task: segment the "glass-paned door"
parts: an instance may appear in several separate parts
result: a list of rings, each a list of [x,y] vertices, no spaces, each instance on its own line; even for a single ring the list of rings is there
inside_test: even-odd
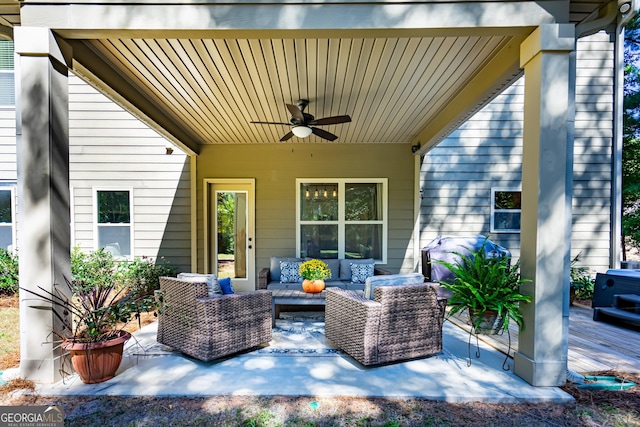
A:
[[[231,277],[234,288],[247,291],[255,289],[255,274],[253,220],[253,184],[234,183],[233,180],[218,182],[210,182],[208,186],[209,221],[208,244],[209,253],[208,272],[215,273],[220,278]]]

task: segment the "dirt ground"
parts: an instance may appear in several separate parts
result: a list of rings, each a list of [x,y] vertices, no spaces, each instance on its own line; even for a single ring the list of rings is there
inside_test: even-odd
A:
[[[390,399],[350,397],[328,398],[274,396],[264,397],[227,396],[200,398],[162,398],[96,397],[52,398],[29,394],[29,389],[5,387],[0,389],[0,405],[55,405],[63,409],[66,425],[73,426],[309,426],[547,426],[640,426],[640,387],[624,391],[586,391],[572,385],[563,387],[577,399],[573,404],[492,404],[474,403],[454,404],[417,399]],[[640,381],[640,376],[627,376],[629,380]]]

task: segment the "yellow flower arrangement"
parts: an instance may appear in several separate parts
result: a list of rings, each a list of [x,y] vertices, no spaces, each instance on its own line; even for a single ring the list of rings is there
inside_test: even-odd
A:
[[[326,263],[317,259],[313,259],[308,261],[302,262],[299,268],[299,275],[305,279],[312,280],[327,279],[332,277],[331,271]]]

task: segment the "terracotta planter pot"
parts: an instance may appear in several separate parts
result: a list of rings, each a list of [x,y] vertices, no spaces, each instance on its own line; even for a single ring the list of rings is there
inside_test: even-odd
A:
[[[497,312],[489,310],[481,313],[475,313],[469,312],[469,319],[473,328],[478,323],[478,319],[481,318],[479,325],[475,329],[475,334],[481,334],[490,335],[497,334],[503,327],[503,322],[502,318],[498,316]]]
[[[312,293],[318,293],[323,291],[325,287],[325,283],[323,279],[314,280],[304,279],[302,283],[302,287],[305,292]]]
[[[67,341],[62,344],[62,348],[70,351],[72,365],[84,383],[89,384],[104,382],[114,377],[116,372],[120,365],[122,359],[124,343],[131,338],[131,334],[125,331],[120,331],[120,335],[113,339],[106,341],[94,343],[83,343]]]

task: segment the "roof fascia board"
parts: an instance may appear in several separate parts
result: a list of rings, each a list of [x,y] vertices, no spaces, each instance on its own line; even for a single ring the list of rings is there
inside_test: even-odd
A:
[[[551,0],[542,2],[526,1],[489,1],[398,3],[385,2],[347,3],[280,3],[258,4],[253,3],[213,4],[138,4],[36,3],[32,2],[24,3],[21,10],[22,25],[50,27],[66,37],[87,37],[98,29],[103,31],[114,30],[149,31],[149,37],[167,37],[165,31],[205,31],[209,30],[256,31],[268,38],[271,31],[286,30],[303,30],[307,32],[318,30],[433,29],[527,27],[556,22],[563,17],[568,2]]]

